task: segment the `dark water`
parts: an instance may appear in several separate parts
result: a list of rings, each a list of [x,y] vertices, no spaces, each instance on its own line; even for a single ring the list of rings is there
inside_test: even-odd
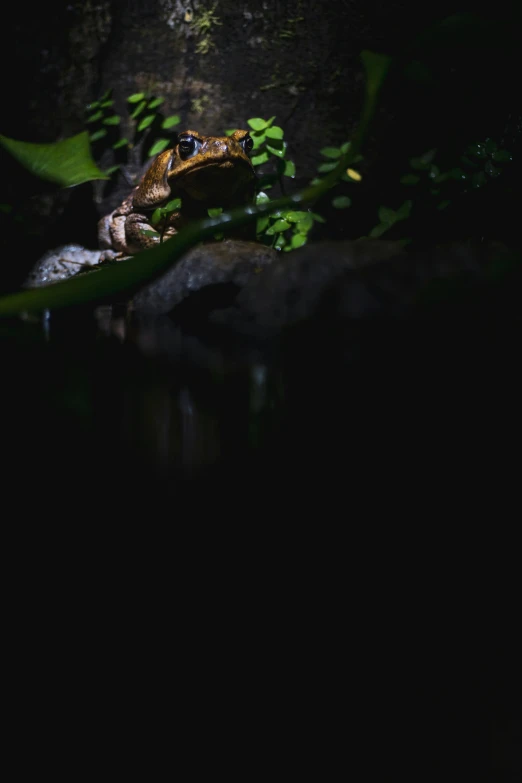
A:
[[[309,493],[323,502],[363,502],[369,511],[388,498],[410,508],[419,502],[419,513],[451,496],[475,501],[486,488],[480,477],[509,478],[518,468],[508,447],[520,434],[519,314],[510,292],[499,299],[480,299],[466,307],[447,305],[403,318],[372,318],[349,322],[308,322],[267,343],[213,330],[191,334],[168,317],[132,319],[116,308],[53,313],[47,320],[2,323],[2,384],[4,447],[9,456],[8,486],[36,491],[59,492],[89,503],[100,497],[132,509],[138,504],[169,502],[184,495],[197,502],[211,492],[224,499],[282,497],[301,503]]]
[[[121,600],[124,604],[138,574],[149,576],[166,561],[178,564],[188,550],[179,542],[191,537],[190,556],[215,564],[211,573],[228,571],[241,594],[253,559],[259,557],[256,580],[263,592],[272,584],[274,569],[287,575],[283,614],[303,613],[321,644],[333,645],[326,658],[344,656],[356,725],[351,731],[371,768],[395,767],[409,780],[520,780],[517,656],[508,635],[518,624],[510,587],[499,587],[513,546],[508,522],[520,523],[520,345],[519,318],[503,307],[436,312],[416,318],[354,325],[308,324],[267,345],[213,334],[188,334],[168,317],[136,321],[113,309],[54,314],[43,323],[13,321],[2,324],[2,428],[4,525],[18,531],[20,558],[38,578],[21,569],[27,584],[49,595],[49,564],[56,561],[61,580],[55,601],[71,613],[78,612],[78,591],[68,596],[79,562],[91,596],[102,571],[121,577],[123,561],[130,565]]]

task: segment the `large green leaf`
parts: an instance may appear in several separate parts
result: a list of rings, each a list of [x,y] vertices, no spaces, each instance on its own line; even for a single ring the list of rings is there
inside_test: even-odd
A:
[[[37,144],[11,139],[0,134],[0,144],[23,166],[36,176],[67,188],[87,181],[108,178],[96,165],[91,155],[88,132],[84,131],[76,136],[49,144]]]

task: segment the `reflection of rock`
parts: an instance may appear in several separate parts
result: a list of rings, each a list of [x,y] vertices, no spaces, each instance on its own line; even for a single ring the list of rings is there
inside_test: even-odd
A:
[[[282,257],[274,250],[259,243],[240,240],[226,240],[222,242],[200,244],[188,251],[180,261],[159,278],[144,288],[134,297],[132,305],[135,310],[146,313],[163,314],[170,312],[183,301],[185,307],[195,306],[193,312],[201,312],[229,306],[240,289],[272,263]]]
[[[42,256],[31,271],[23,287],[32,288],[42,286],[62,280],[75,275],[82,271],[99,263],[101,251],[86,250],[83,246],[75,244],[67,244],[49,251]]]

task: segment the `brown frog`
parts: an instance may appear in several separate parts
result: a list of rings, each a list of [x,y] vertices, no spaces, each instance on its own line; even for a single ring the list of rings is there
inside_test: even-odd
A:
[[[214,207],[228,208],[252,202],[255,190],[255,171],[249,156],[253,142],[247,130],[237,130],[229,137],[202,136],[191,129],[178,134],[176,147],[159,154],[150,165],[138,185],[117,209],[100,220],[98,226],[98,236],[103,258],[123,258],[150,247],[160,241],[172,236],[189,221],[207,215],[207,208]],[[182,199],[181,208],[153,226],[150,220],[155,209],[178,197]],[[147,235],[147,231],[157,232],[156,236]]]

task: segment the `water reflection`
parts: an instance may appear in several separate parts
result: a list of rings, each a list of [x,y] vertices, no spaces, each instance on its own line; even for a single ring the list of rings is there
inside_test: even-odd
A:
[[[99,307],[94,314],[98,339],[102,337],[112,353],[109,385],[119,391],[112,402],[107,394],[101,404],[112,411],[108,417],[118,436],[141,460],[145,459],[157,475],[167,478],[173,475],[179,480],[193,479],[217,465],[241,464],[261,442],[267,418],[274,409],[273,396],[281,393],[280,370],[268,365],[259,348],[236,343],[232,346],[215,345],[183,332],[168,316],[150,317],[130,314],[125,310],[112,307]]]

